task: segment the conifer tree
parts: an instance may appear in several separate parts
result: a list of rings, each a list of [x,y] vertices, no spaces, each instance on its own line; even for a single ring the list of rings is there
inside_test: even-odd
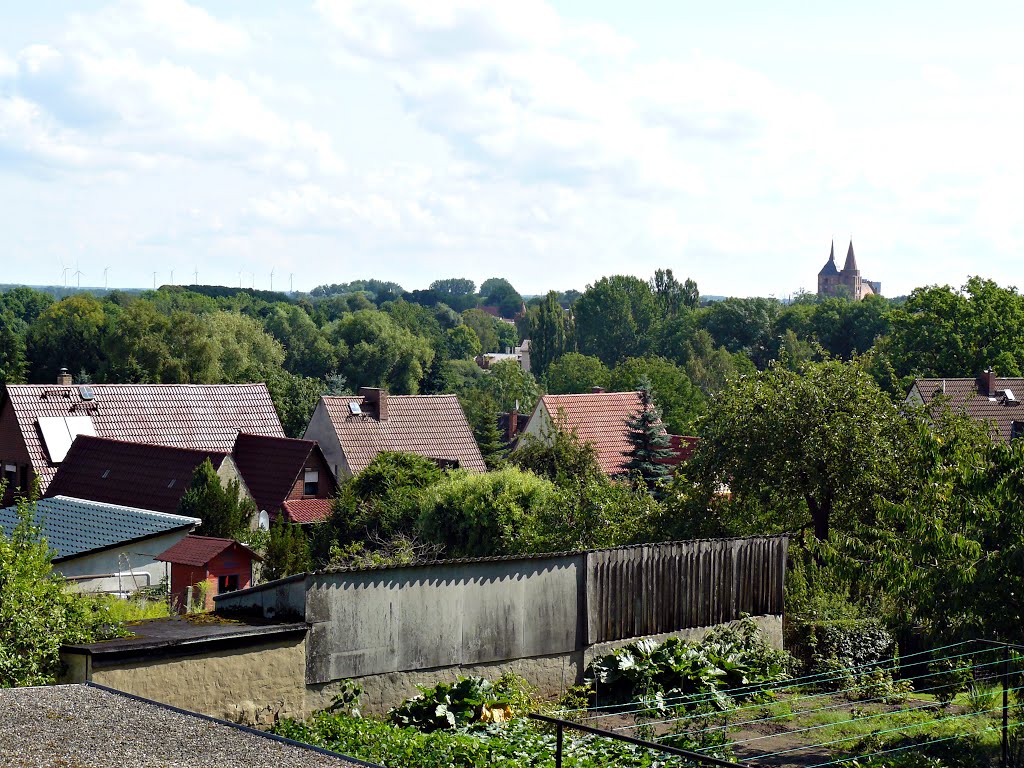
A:
[[[311,570],[311,555],[309,542],[300,525],[288,523],[282,513],[275,521],[271,529],[263,566],[263,578],[268,581]]]
[[[640,385],[641,408],[635,414],[625,419],[628,430],[628,436],[631,447],[627,454],[626,470],[641,480],[651,493],[657,493],[657,487],[660,481],[667,477],[670,471],[669,466],[659,461],[673,456],[670,439],[661,420],[660,414],[651,395],[649,382],[645,378]]]
[[[177,513],[181,515],[200,518],[202,523],[198,530],[199,535],[236,539],[249,530],[256,507],[251,499],[241,497],[239,481],[235,480],[223,485],[208,457],[194,472],[191,486],[182,497],[178,504]]]
[[[493,397],[488,394],[479,394],[475,393],[466,398],[465,407],[466,413],[482,456],[488,469],[492,470],[500,467],[504,461],[505,450],[498,426],[498,408]]]

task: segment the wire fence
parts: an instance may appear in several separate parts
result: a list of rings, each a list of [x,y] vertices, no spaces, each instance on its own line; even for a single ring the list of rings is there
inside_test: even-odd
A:
[[[859,764],[887,764],[908,751],[926,752],[954,746],[954,742],[969,741],[1005,768],[1017,765],[1018,734],[1024,735],[1024,647],[989,641],[966,641],[911,654],[887,663],[869,663],[794,677],[775,684],[637,700],[633,702],[560,710],[544,720],[557,727],[559,745],[565,728],[593,736],[625,741],[663,754],[662,765],[722,765],[724,760],[747,766],[801,766],[805,768]],[[561,748],[555,765],[562,768]]]

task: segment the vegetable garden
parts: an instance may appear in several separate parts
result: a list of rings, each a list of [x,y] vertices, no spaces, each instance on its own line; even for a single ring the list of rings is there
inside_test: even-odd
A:
[[[305,723],[285,720],[274,729],[280,734],[394,768],[409,766],[542,766],[546,768],[665,767],[729,763],[754,766],[945,768],[1024,764],[1024,659],[1013,646],[976,640],[843,667],[821,657],[804,666],[768,645],[749,621],[736,628],[718,628],[699,644],[672,638],[660,644],[642,639],[594,661],[586,671],[584,684],[572,689],[554,706],[537,706],[524,680],[509,673],[493,683],[479,678],[464,678],[430,688],[390,712],[388,721],[359,717],[350,694]]]

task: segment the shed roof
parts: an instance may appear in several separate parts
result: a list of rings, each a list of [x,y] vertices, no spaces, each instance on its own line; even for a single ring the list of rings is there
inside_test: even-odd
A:
[[[115,504],[123,504],[170,514],[177,510],[179,501],[191,484],[194,471],[208,457],[216,471],[226,459],[227,453],[130,442],[80,435],[75,440],[46,492],[47,496],[63,495]]]
[[[630,450],[629,431],[625,420],[644,408],[640,391],[623,392],[605,392],[543,396],[537,406],[545,409],[556,427],[563,431],[574,433],[581,442],[593,445],[602,470],[608,474],[618,474],[626,471],[627,454]]]
[[[311,498],[311,499],[288,500],[283,503],[282,508],[287,520],[292,523],[304,524],[322,522],[330,517],[332,510],[330,499]]]
[[[1010,390],[1016,398],[1024,398],[1024,378],[995,378],[991,395],[980,390],[977,380],[973,378],[937,378],[933,379],[917,379],[913,384],[924,403],[929,404],[938,397],[944,395],[950,408],[962,411],[975,420],[990,423],[993,428],[993,438],[1008,443],[1013,434],[1013,422],[1024,422],[1024,402],[1010,399],[998,393]]]
[[[233,457],[246,485],[259,508],[271,512],[278,510],[309,463],[311,453],[318,453],[323,465],[328,466],[316,442],[311,440],[244,434],[238,434],[234,449]]]
[[[203,566],[231,547],[238,547],[254,559],[262,562],[262,557],[245,545],[232,539],[189,535],[169,548],[159,555],[155,559],[181,565]]]
[[[7,385],[6,396],[14,410],[20,430],[44,491],[56,472],[38,426],[40,417],[88,416],[97,436],[135,442],[174,446],[198,450],[230,452],[239,432],[284,437],[284,432],[266,385],[255,383],[203,385],[163,384],[29,385]]]
[[[350,471],[355,474],[365,468],[379,452],[390,451],[414,453],[433,459],[457,462],[459,467],[473,471],[486,472],[486,466],[456,394],[442,395],[387,395],[387,419],[381,420],[367,414],[353,415],[348,404],[355,403],[363,408],[365,398],[358,396],[325,396],[320,399],[326,408]]]
[[[64,560],[93,551],[105,549],[130,541],[135,541],[198,525],[200,519],[118,505],[60,496],[38,500],[35,504],[35,521],[41,528],[48,545],[57,552],[55,560]],[[9,535],[18,522],[17,506],[0,509],[0,530]]]

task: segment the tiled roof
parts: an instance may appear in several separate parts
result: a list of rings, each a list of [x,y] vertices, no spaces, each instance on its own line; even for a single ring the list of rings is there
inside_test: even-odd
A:
[[[593,444],[601,469],[608,474],[618,474],[625,471],[625,465],[628,460],[625,455],[631,449],[625,420],[635,414],[643,407],[640,391],[606,392],[579,394],[547,395],[542,397],[538,407],[542,404],[549,414],[554,424],[562,431],[574,433],[581,442]]]
[[[487,470],[474,436],[456,395],[387,396],[387,420],[379,421],[371,414],[351,415],[349,403],[363,404],[363,398],[358,396],[323,396],[324,402],[351,472],[355,474],[365,468],[380,451],[393,451],[415,453],[429,458],[456,461],[461,468],[482,472]]]
[[[996,378],[991,396],[980,393],[977,379],[971,378],[949,378],[945,379],[918,379],[913,383],[926,405],[938,396],[944,394],[951,408],[962,411],[975,420],[989,422],[994,428],[993,437],[1007,443],[1011,439],[1013,422],[1024,422],[1024,401],[1009,401],[998,393],[1010,389],[1016,398],[1024,398],[1024,378]]]
[[[47,490],[46,496],[64,495],[112,504],[121,504],[170,514],[176,511],[181,497],[190,486],[195,469],[208,457],[216,471],[228,455],[223,453],[130,442],[80,435],[75,440]]]
[[[259,509],[271,512],[278,510],[309,463],[310,453],[319,449],[315,441],[244,434],[239,434],[235,444],[233,457],[243,478]]]
[[[58,552],[55,559],[65,559],[96,550],[103,549],[123,543],[162,534],[182,528],[198,525],[201,521],[195,518],[160,513],[126,506],[109,504],[61,496],[39,500],[35,506],[35,518],[49,546]],[[18,521],[17,507],[0,508],[0,529],[9,536]]]
[[[326,499],[310,498],[312,499],[288,500],[283,503],[282,508],[287,520],[292,523],[304,524],[321,522],[329,518],[331,514],[331,499]]]
[[[239,547],[251,556],[253,560],[262,561],[261,557],[247,546],[231,539],[189,535],[166,550],[154,559],[181,565],[200,566],[205,565],[227,549],[233,546]]]
[[[97,384],[86,387],[53,385],[7,385],[7,396],[13,407],[35,469],[45,490],[56,471],[56,466],[51,464],[38,427],[39,417],[89,416],[97,436],[134,442],[174,446],[200,450],[230,452],[239,432],[284,437],[283,429],[265,384],[252,384],[183,385],[173,384]],[[93,396],[85,400],[82,392]]]

